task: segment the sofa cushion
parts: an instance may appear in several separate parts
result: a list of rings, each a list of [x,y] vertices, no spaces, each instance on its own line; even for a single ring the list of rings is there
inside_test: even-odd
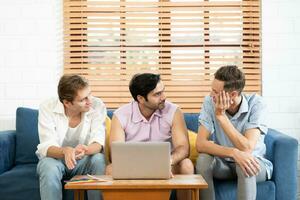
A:
[[[184,113],[184,118],[188,129],[194,131],[194,132],[198,132],[198,119],[199,113]]]
[[[37,163],[38,159],[36,155],[35,156],[35,152],[39,143],[38,130],[38,111],[33,109],[25,108],[21,108],[21,107],[17,109],[16,120],[16,164]]]
[[[226,181],[215,179],[214,180],[216,199],[228,200],[237,199],[236,196],[237,182],[235,181]],[[256,200],[275,200],[275,186],[274,182],[270,181],[267,181],[263,182],[257,183],[257,195]]]
[[[196,149],[196,144],[197,134],[194,132],[190,130],[188,130],[189,141],[190,145],[190,155],[189,157],[191,161],[192,161],[195,166],[197,158],[198,157],[198,153]]]
[[[105,124],[106,122],[106,130],[105,145],[104,150],[106,163],[109,163],[110,161],[110,154],[109,141],[109,137],[111,125],[111,121],[109,117],[107,115],[106,119]]]
[[[38,177],[36,173],[36,164],[21,164],[23,165],[18,165],[10,170],[0,175],[0,199],[4,198],[6,200],[21,199],[25,199],[29,197],[31,197],[28,199],[34,200],[38,200],[40,199],[39,188],[39,184]]]
[[[1,174],[6,171],[11,169],[15,162],[15,131],[1,131],[0,134],[0,174]]]

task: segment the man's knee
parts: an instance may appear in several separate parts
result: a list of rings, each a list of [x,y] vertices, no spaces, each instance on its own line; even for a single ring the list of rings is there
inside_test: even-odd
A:
[[[54,177],[58,177],[58,178],[62,177],[63,173],[65,169],[64,164],[59,160],[52,158],[47,157],[42,159],[41,159],[38,164],[37,168],[37,172],[39,176],[43,176],[45,177],[49,176]]]
[[[208,154],[200,153],[197,159],[196,164],[196,171],[197,173],[201,173],[201,174],[213,169],[213,167],[212,163],[214,159],[214,157]]]
[[[105,168],[105,157],[102,153],[98,153],[96,154],[95,154],[91,156],[90,157],[90,161],[92,168],[95,168],[97,172],[94,173],[100,174],[104,174]]]
[[[182,174],[194,174],[194,166],[192,162],[189,158],[186,158],[180,162],[179,165],[179,173]]]
[[[249,176],[249,177],[245,175],[245,174],[240,166],[236,164],[236,173],[238,178],[240,179],[244,179],[248,178],[248,179],[256,176]]]
[[[91,164],[95,165],[94,164],[98,165],[96,164],[102,164],[100,165],[105,164],[105,158],[103,154],[101,153],[96,153],[98,154],[91,155],[90,160],[91,158]]]

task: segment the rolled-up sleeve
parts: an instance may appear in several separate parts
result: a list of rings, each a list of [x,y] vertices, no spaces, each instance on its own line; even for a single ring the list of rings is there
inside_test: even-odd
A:
[[[39,109],[38,124],[38,128],[40,144],[37,147],[37,151],[36,153],[39,159],[41,159],[47,156],[47,152],[49,147],[52,146],[59,146],[58,141],[57,135],[55,131],[55,125],[53,117],[53,113],[50,110],[46,105],[41,104],[41,105]]]
[[[89,138],[88,145],[92,143],[96,142],[103,146],[104,148],[105,142],[105,120],[107,115],[107,111],[105,106],[103,102],[101,101],[99,102],[98,102],[96,107],[95,110],[91,116],[91,130]]]
[[[210,133],[211,135],[214,131],[214,127],[213,122],[212,116],[213,118],[214,111],[211,98],[208,96],[206,96],[202,108],[200,112],[198,120],[199,126],[200,127],[201,125],[205,127]]]
[[[267,111],[265,102],[263,100],[259,100],[253,105],[250,112],[249,119],[246,123],[244,129],[246,130],[250,129],[257,128],[261,131],[262,134],[267,134],[268,128],[266,124],[266,119]]]

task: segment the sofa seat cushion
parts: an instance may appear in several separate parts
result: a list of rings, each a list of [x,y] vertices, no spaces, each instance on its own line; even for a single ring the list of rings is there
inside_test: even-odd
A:
[[[36,200],[40,199],[38,174],[37,176],[36,171],[37,164],[25,164],[21,165],[18,165],[14,167],[10,170],[0,175],[0,199],[5,196],[4,200],[8,200],[25,199]]]
[[[20,164],[37,163],[38,159],[35,153],[38,143],[39,145],[38,126],[38,111],[33,109],[25,108],[18,108],[17,110],[16,125],[16,165]]]
[[[216,190],[215,192],[216,194],[216,199],[219,200],[229,200],[236,199],[236,194],[237,182],[235,181],[225,181],[214,179],[214,182]],[[264,181],[266,182],[257,183],[257,196],[256,200],[275,200],[275,185],[273,181]]]

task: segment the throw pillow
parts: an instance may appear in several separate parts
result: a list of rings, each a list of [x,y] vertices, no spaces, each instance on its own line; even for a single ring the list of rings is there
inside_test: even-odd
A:
[[[107,115],[105,122],[106,126],[106,130],[105,145],[104,149],[105,159],[107,164],[110,163],[110,154],[109,141],[109,137],[111,126],[111,120]]]
[[[196,145],[197,133],[194,132],[190,130],[188,130],[189,141],[190,145],[190,154],[189,158],[190,158],[194,165],[195,166],[198,155],[198,153],[196,149]]]

